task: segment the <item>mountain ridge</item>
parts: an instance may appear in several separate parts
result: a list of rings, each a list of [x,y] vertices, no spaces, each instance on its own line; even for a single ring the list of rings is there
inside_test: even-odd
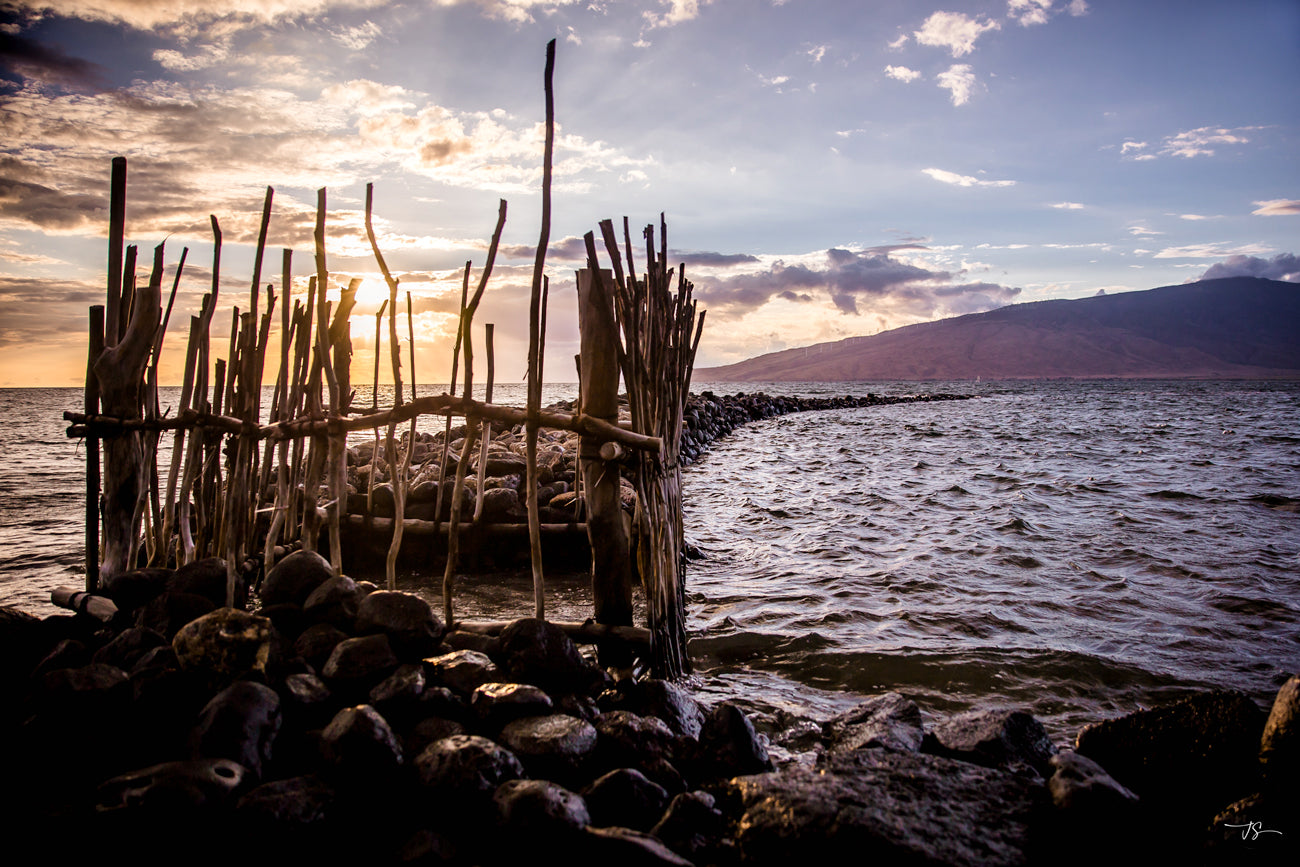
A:
[[[1230,277],[1139,291],[1068,300],[1059,299],[1028,302],[938,321],[913,324],[886,332],[769,353],[728,365],[696,370],[693,379],[698,382],[741,381],[825,381],[1095,378],[1300,379],[1300,284],[1249,277]]]

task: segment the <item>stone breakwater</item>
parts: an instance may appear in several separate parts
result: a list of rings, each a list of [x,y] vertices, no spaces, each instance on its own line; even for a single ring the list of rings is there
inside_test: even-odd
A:
[[[939,393],[893,396],[794,397],[739,393],[721,396],[708,391],[690,396],[685,410],[679,462],[684,466],[698,460],[713,441],[749,422],[795,412],[849,409],[899,403],[970,399],[968,395]],[[462,515],[470,516],[482,500],[481,521],[488,524],[526,524],[525,432],[521,424],[494,432],[484,463],[482,491],[476,475],[483,457],[477,449],[471,459],[462,499]],[[416,433],[413,445],[408,431],[401,435],[399,455],[410,449],[412,473],[403,516],[415,520],[448,520],[454,495],[453,479],[464,440],[465,426],[457,425],[445,437],[443,433]],[[579,436],[572,432],[540,430],[538,448],[538,498],[541,524],[566,524],[580,519],[581,495],[575,491]],[[360,441],[348,448],[349,515],[391,518],[396,514],[388,455],[382,438],[377,447],[373,440]],[[547,408],[565,412],[576,412],[575,402],[562,401]],[[625,479],[624,500],[630,509],[633,495],[631,485]],[[630,421],[625,406],[620,420]],[[448,442],[445,461],[443,443]]]
[[[730,703],[702,707],[682,685],[650,679],[614,679],[553,624],[524,618],[492,636],[446,628],[426,601],[334,575],[319,554],[297,551],[267,574],[254,612],[224,608],[225,566],[220,560],[124,574],[104,588],[120,613],[106,625],[84,613],[35,617],[0,607],[0,734],[6,747],[8,845],[23,841],[62,862],[114,854],[128,863],[223,863],[518,864],[559,857],[576,863],[778,865],[865,856],[885,864],[1092,864],[1107,860],[1183,863],[1286,856],[1300,838],[1300,677],[1285,683],[1269,715],[1240,693],[1210,692],[1085,728],[1071,746],[1054,744],[1031,714],[1011,709],[980,709],[924,725],[920,707],[903,695],[886,692],[826,721],[787,713],[754,721]]]

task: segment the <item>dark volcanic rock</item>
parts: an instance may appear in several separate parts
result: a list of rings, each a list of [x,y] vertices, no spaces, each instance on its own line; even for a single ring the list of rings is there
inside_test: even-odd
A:
[[[288,555],[275,564],[266,576],[261,589],[261,599],[264,607],[288,602],[301,607],[315,588],[334,576],[329,562],[318,553],[313,551],[299,550]]]
[[[723,789],[722,800],[735,817],[742,860],[745,864],[837,863],[849,852],[857,863],[976,865],[1017,865],[1030,861],[1032,819],[1046,801],[1045,787],[1025,777],[936,756],[874,748],[843,756],[822,772],[800,769],[732,779]]]
[[[183,814],[188,811],[226,805],[245,783],[247,772],[241,765],[226,759],[199,759],[162,763],[113,778],[100,786],[97,796],[97,809],[102,812],[117,810],[147,811],[166,816]]]
[[[383,633],[346,639],[336,645],[322,670],[322,675],[336,688],[364,688],[367,692],[371,685],[383,680],[398,667],[399,662],[390,645],[387,637]]]
[[[591,822],[588,807],[583,797],[556,784],[545,780],[510,780],[503,783],[496,789],[493,799],[497,807],[503,827],[508,833],[529,835],[525,845],[529,849],[539,844],[534,835],[540,835],[545,842],[558,842],[575,834]]]
[[[634,769],[622,768],[604,774],[582,790],[582,794],[587,798],[591,824],[602,827],[619,826],[648,831],[663,815],[668,799],[666,790]]]
[[[129,672],[145,654],[154,649],[168,644],[167,639],[161,634],[153,630],[139,627],[133,627],[121,631],[110,641],[94,653],[91,662],[113,665]]]
[[[1300,676],[1292,676],[1279,690],[1266,722],[1261,740],[1260,751],[1261,769],[1264,785],[1272,790],[1285,789],[1285,795],[1291,800],[1300,802]]]
[[[444,631],[443,626],[427,601],[413,594],[394,591],[377,591],[367,595],[360,603],[356,618],[356,630],[361,634],[381,632],[388,635],[395,653],[403,660],[418,660],[436,651]]]
[[[713,796],[703,791],[682,792],[674,797],[658,823],[650,830],[651,834],[662,841],[675,852],[693,859],[717,847],[725,832],[725,822]],[[707,857],[698,859],[704,863],[710,862]]]
[[[151,629],[165,636],[170,640],[186,625],[196,619],[221,607],[205,596],[177,591],[168,591],[154,598],[136,611],[136,624],[141,627]]]
[[[699,736],[697,766],[710,777],[728,777],[762,773],[774,769],[765,747],[758,737],[752,724],[740,708],[729,702],[724,702],[712,710],[705,720]]]
[[[598,744],[596,729],[586,721],[563,714],[552,714],[545,716],[521,718],[508,724],[501,730],[500,741],[521,760],[533,775],[566,781],[571,780]]]
[[[1132,813],[1138,804],[1137,796],[1116,781],[1098,764],[1085,756],[1067,748],[1052,756],[1051,763],[1055,771],[1047,783],[1055,806],[1083,813],[1089,820],[1117,820]]]
[[[607,828],[587,827],[581,849],[586,859],[593,862],[618,864],[622,867],[691,867],[691,863],[665,846],[663,842],[649,834],[623,827],[611,827]]]
[[[1264,714],[1245,694],[1217,691],[1200,694],[1169,704],[1088,726],[1079,733],[1075,750],[1099,763],[1114,778],[1137,794],[1146,805],[1170,813],[1177,821],[1204,824],[1198,817],[1207,818],[1226,804],[1257,791],[1260,741],[1265,721]]]
[[[272,627],[269,619],[231,608],[220,608],[185,625],[171,642],[179,663],[185,669],[203,673],[212,683],[227,683],[249,674],[265,677],[272,650]]]
[[[370,705],[361,705],[340,710],[321,734],[321,752],[335,769],[352,777],[370,780],[379,779],[391,774],[404,763],[403,751],[399,742],[385,718]]]
[[[314,588],[303,603],[303,613],[310,622],[331,624],[345,631],[352,629],[362,597],[355,581],[347,576],[332,576]]]
[[[1050,761],[1056,750],[1044,728],[1033,716],[1023,711],[977,710],[956,715],[935,726],[925,738],[922,747],[923,751],[985,766],[1017,771],[1026,769],[1045,779],[1053,774]]]
[[[890,692],[871,698],[828,720],[823,729],[830,742],[830,753],[842,753],[862,749],[881,747],[912,752],[920,750],[924,734],[920,710],[916,703],[898,693]]]
[[[265,765],[272,759],[273,746],[281,724],[281,702],[277,693],[266,686],[248,681],[237,681],[210,700],[202,711],[191,735],[191,750],[193,758],[228,759],[242,765],[255,777],[262,777]]]
[[[219,557],[210,557],[183,565],[176,570],[169,583],[169,590],[173,592],[194,594],[205,598],[218,607],[227,605],[227,562]],[[247,590],[242,576],[237,570],[233,602],[236,607],[241,607],[245,603]]]
[[[434,657],[425,659],[424,663],[430,682],[443,685],[457,692],[467,695],[483,684],[499,680],[497,667],[489,657],[482,653],[471,650],[460,650]]]
[[[455,808],[469,808],[489,800],[501,783],[524,776],[522,765],[512,752],[488,739],[473,735],[454,735],[433,742],[420,753],[415,762],[420,782],[447,806]]]
[[[583,658],[577,647],[561,628],[548,621],[531,618],[525,618],[512,623],[500,634],[500,657],[504,668],[513,679],[536,685],[548,690],[575,691],[587,689],[600,679],[600,672]]]
[[[529,684],[507,683],[485,683],[475,689],[470,698],[470,706],[478,718],[490,729],[498,728],[515,719],[527,716],[537,716],[549,714],[553,706],[550,696],[539,687]]]

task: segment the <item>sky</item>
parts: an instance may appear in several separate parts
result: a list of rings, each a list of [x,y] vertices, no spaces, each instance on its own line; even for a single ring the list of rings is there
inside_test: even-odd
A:
[[[574,270],[585,264],[582,236],[604,220],[629,218],[633,235],[665,215],[671,262],[684,268],[707,319],[696,368],[735,362],[754,355],[1029,301],[1131,291],[1241,273],[1300,282],[1300,4],[1293,0],[406,0],[0,0],[0,387],[81,385],[85,377],[88,306],[104,303],[111,158],[128,158],[127,238],[146,266],[165,241],[168,290],[183,249],[188,250],[161,362],[163,383],[179,383],[188,322],[212,284],[212,215],[224,233],[214,355],[224,355],[233,304],[247,309],[258,224],[268,185],[274,197],[263,283],[280,288],[281,249],[293,249],[293,298],[302,299],[313,267],[312,237],[318,189],[326,189],[328,265],[333,285],[363,279],[353,323],[354,382],[371,378],[375,312],[387,292],[363,234],[365,186],[373,182],[375,225],[387,262],[412,297],[419,382],[446,382],[465,262],[478,280],[502,198],[509,204],[501,252],[475,323],[494,323],[498,380],[524,378],[531,265],[540,230],[545,44],[555,38],[556,151],[545,380],[572,381],[577,335]]]

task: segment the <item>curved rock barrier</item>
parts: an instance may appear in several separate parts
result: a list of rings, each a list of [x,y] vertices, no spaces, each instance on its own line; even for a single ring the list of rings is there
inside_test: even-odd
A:
[[[548,851],[578,863],[788,865],[847,855],[889,864],[1093,864],[1102,859],[1184,864],[1284,856],[1300,837],[1296,771],[1300,764],[1300,676],[1285,684],[1268,716],[1239,692],[1209,692],[1085,728],[1071,746],[1054,744],[1030,713],[986,708],[924,724],[920,707],[897,692],[875,696],[827,721],[790,713],[750,718],[732,703],[702,707],[682,685],[656,680],[614,680],[551,623],[517,620],[494,636],[447,630],[427,602],[332,574],[320,555],[299,552],[272,571],[254,613],[219,607],[225,596],[202,578],[225,574],[220,560],[187,571],[129,573],[107,590],[120,612],[107,626],[85,614],[34,617],[0,607],[0,735],[6,748],[11,846],[20,834],[61,862],[118,853],[130,863],[227,863],[517,864]]]

